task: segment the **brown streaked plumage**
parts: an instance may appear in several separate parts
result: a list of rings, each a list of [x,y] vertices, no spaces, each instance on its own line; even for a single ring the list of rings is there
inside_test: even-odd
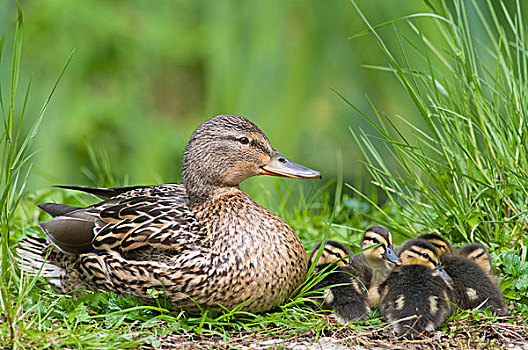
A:
[[[239,116],[219,115],[205,122],[194,132],[185,150],[182,169],[183,184],[172,184],[104,189],[94,188],[66,187],[94,194],[105,200],[86,208],[71,208],[49,204],[40,207],[56,217],[40,225],[50,241],[29,237],[22,241],[18,249],[19,267],[34,274],[44,262],[43,276],[55,282],[55,287],[64,292],[77,288],[96,290],[101,289],[134,296],[152,303],[150,289],[161,291],[174,308],[195,312],[201,308],[221,311],[223,306],[230,309],[244,303],[244,309],[253,312],[269,310],[287,299],[305,278],[307,267],[306,253],[298,236],[283,220],[253,201],[239,189],[239,183],[249,177],[262,174],[302,178],[318,178],[320,173],[291,162],[278,153],[261,130],[247,119]],[[47,251],[51,252],[46,261]]]
[[[426,331],[433,331],[443,323],[452,313],[452,308],[449,300],[450,294],[450,288],[448,284],[449,277],[441,268],[437,251],[431,243],[420,239],[408,240],[399,253],[403,265],[394,269],[386,280],[380,287],[381,298],[379,306],[380,312],[386,321],[394,322],[393,327],[398,336],[414,337]]]
[[[467,256],[471,250],[467,254],[462,250],[454,254],[441,249],[438,251],[440,255],[440,261],[442,266],[452,279],[452,284],[453,290],[451,299],[455,305],[462,309],[473,309],[482,306],[499,315],[503,315],[507,314],[507,310],[503,302],[503,297],[496,281],[480,266],[474,261]],[[424,237],[428,240],[434,240],[438,242],[444,241],[446,245],[450,245],[444,238],[437,235],[428,235]]]

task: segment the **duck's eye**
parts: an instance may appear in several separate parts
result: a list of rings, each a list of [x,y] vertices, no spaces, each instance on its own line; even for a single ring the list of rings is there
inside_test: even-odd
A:
[[[371,238],[371,241],[376,244],[380,243],[378,239],[376,238]]]
[[[249,139],[246,137],[242,137],[238,140],[241,144],[245,145],[249,143]]]
[[[341,254],[338,252],[334,252],[333,255],[339,258],[341,258]]]
[[[430,259],[430,256],[426,253],[423,253],[421,254],[423,258],[424,257],[426,259]]]

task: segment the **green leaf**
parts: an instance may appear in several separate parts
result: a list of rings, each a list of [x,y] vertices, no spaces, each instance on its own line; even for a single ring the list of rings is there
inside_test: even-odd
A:
[[[520,266],[521,262],[520,257],[516,255],[512,254],[509,254],[504,257],[503,262],[505,272],[511,275],[516,276],[518,271],[518,267]]]
[[[528,274],[524,274],[517,278],[517,279],[515,283],[515,287],[519,290],[522,291],[526,291],[528,288]]]
[[[504,277],[500,283],[500,285],[502,290],[505,290],[509,288],[515,284],[515,279],[512,277],[506,277],[505,279]]]

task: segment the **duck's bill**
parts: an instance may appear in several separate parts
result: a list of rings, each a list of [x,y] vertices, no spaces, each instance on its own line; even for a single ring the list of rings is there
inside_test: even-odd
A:
[[[435,271],[443,278],[444,278],[445,281],[450,282],[452,281],[452,279],[442,267],[443,266],[437,265],[434,270]]]
[[[386,247],[385,252],[381,256],[390,262],[400,266],[401,263],[401,259],[396,253],[393,247]]]
[[[303,166],[290,161],[279,153],[278,152],[274,152],[271,157],[269,164],[261,168],[261,175],[266,175],[286,177],[295,178],[321,178],[321,174],[319,172]]]

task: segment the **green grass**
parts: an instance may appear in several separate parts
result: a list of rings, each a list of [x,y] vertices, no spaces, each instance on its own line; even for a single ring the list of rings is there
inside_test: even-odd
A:
[[[298,233],[309,250],[323,239],[332,238],[346,242],[356,250],[363,230],[377,221],[395,232],[399,241],[423,232],[439,232],[457,243],[476,240],[489,245],[500,273],[512,313],[525,317],[528,313],[525,296],[528,285],[527,240],[524,231],[527,199],[525,186],[526,150],[526,43],[522,14],[500,14],[508,19],[504,22],[495,21],[498,9],[481,16],[490,39],[476,49],[467,23],[465,3],[460,2],[451,13],[444,8],[419,19],[409,17],[376,27],[369,25],[368,33],[373,34],[389,63],[389,67],[371,67],[395,74],[415,104],[423,123],[415,125],[377,113],[370,117],[350,103],[378,133],[372,136],[362,130],[353,130],[354,138],[361,147],[365,156],[364,162],[374,181],[389,199],[388,204],[380,204],[374,191],[372,197],[357,192],[354,197],[348,194],[341,178],[318,187],[303,186],[291,180],[277,181],[275,189],[263,188],[273,200],[264,204],[286,220]],[[1,271],[0,348],[75,348],[112,349],[133,348],[144,342],[158,347],[161,337],[177,334],[214,335],[226,342],[249,334],[292,338],[306,333],[313,339],[332,334],[343,327],[305,306],[306,288],[302,286],[298,295],[277,310],[257,315],[234,309],[222,314],[204,311],[198,317],[164,309],[163,304],[148,306],[133,298],[117,296],[110,292],[75,295],[57,295],[40,278],[28,278],[15,269],[12,253],[18,240],[28,234],[41,235],[36,223],[47,219],[35,204],[51,201],[75,205],[90,205],[91,198],[61,190],[51,189],[23,194],[25,181],[31,162],[31,142],[37,133],[55,85],[39,114],[29,122],[29,132],[24,127],[29,121],[24,117],[29,97],[29,84],[20,100],[17,96],[23,23],[20,12],[14,41],[9,103],[3,103],[4,93],[2,88],[2,111],[5,128],[1,140],[2,153],[1,208]],[[88,148],[92,164],[82,171],[93,181],[103,185],[122,185],[127,179],[116,180],[108,155]],[[379,33],[386,27],[394,28],[402,47],[398,55],[389,51]],[[451,319],[458,322],[483,319],[491,323],[495,319],[483,310],[455,312]],[[420,28],[420,21],[433,21],[444,38],[444,43],[434,44]],[[347,326],[366,331],[385,325],[375,311],[367,321]],[[416,37],[406,37],[397,27],[409,25]],[[379,151],[386,146],[393,161],[386,160]],[[418,56],[423,62],[410,64]],[[445,331],[456,332],[456,327]],[[3,36],[0,47],[3,52]]]
[[[528,160],[528,49],[527,28],[519,0],[510,9],[493,1],[455,1],[450,11],[447,2],[441,1],[438,9],[432,8],[431,14],[412,16],[374,27],[362,16],[369,30],[358,35],[371,34],[378,43],[389,65],[368,67],[394,74],[414,104],[421,120],[412,125],[405,116],[390,116],[380,113],[374,108],[373,117],[343,97],[376,131],[372,134],[359,130],[350,129],[364,156],[364,162],[377,186],[383,191],[402,217],[395,220],[388,215],[381,221],[394,230],[413,236],[425,232],[433,232],[444,236],[456,244],[476,241],[485,243],[495,255],[494,266],[507,275],[503,286],[508,297],[520,299],[525,311],[527,305],[528,275],[524,264],[528,257],[528,237],[526,233],[528,196],[527,176]],[[381,34],[386,27],[394,28],[400,42],[400,49],[395,52],[388,49]],[[431,41],[420,25],[424,21],[433,22],[444,40]],[[469,22],[469,11],[477,14],[477,21]],[[402,26],[411,28],[411,34],[403,34]],[[511,262],[513,258],[518,262],[515,268]]]

